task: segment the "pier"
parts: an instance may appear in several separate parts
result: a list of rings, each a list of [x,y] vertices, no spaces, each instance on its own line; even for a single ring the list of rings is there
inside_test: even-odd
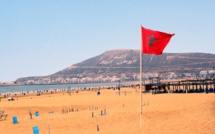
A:
[[[161,82],[158,78],[151,78],[149,83],[147,84],[145,84],[145,92],[150,92],[150,91],[155,94],[160,93],[204,93],[202,92],[209,93],[215,93],[215,78],[211,79],[204,79],[186,80],[181,80],[173,81],[173,80]]]

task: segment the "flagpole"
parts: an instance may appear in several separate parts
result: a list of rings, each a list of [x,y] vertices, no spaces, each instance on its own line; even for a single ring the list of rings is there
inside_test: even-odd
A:
[[[140,46],[140,128],[142,128],[142,71],[143,73],[142,69],[143,71],[142,66],[142,58],[143,60],[142,49],[143,49],[142,44],[143,43],[142,40],[142,26],[140,27],[141,29],[140,28],[141,35],[140,33],[141,37],[140,39],[141,39],[140,43],[141,41]]]

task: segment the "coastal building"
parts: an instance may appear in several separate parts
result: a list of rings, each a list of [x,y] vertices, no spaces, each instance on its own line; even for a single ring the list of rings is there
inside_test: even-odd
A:
[[[200,71],[199,75],[200,73],[200,76],[205,77],[206,77],[206,76],[208,73],[208,71]]]

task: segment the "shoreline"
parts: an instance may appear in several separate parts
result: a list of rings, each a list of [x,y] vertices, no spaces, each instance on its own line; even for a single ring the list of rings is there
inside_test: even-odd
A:
[[[0,87],[15,86],[30,86],[45,85],[69,85],[70,84],[75,85],[90,84],[100,84],[115,83],[119,83],[117,81],[115,82],[99,82],[85,83],[65,83],[51,84],[21,84],[13,85],[15,84],[7,85],[0,85]],[[124,82],[140,82],[138,81],[121,81]]]
[[[115,87],[119,85],[118,83],[90,83],[86,84],[69,84],[53,85],[31,85],[15,86],[10,86],[0,87],[0,93],[10,93],[19,92],[36,91],[52,90],[55,89],[68,89],[70,86],[70,89],[83,89],[94,88],[103,87],[101,88],[106,87]],[[135,85],[138,83],[134,81],[135,82],[125,82],[122,84],[120,85],[123,86],[131,85]]]

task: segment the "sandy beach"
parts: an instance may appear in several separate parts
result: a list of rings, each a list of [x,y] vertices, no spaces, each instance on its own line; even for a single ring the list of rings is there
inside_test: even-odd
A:
[[[120,97],[117,92],[112,89],[101,89],[101,94],[98,96],[96,91],[79,91],[79,93],[74,92],[70,95],[65,92],[42,94],[40,97],[33,94],[22,97],[14,97],[15,101],[8,101],[5,99],[1,99],[0,105],[0,109],[3,109],[8,115],[7,120],[0,120],[0,134],[33,134],[32,128],[37,125],[41,134],[92,134],[96,133],[105,134],[137,134],[141,133],[146,134],[215,134],[215,94],[213,93],[208,94],[204,93],[176,94],[171,93],[169,94],[150,94],[152,93],[143,94],[143,98],[142,102],[143,106],[142,127],[140,129],[140,95],[138,89],[132,88],[123,88],[122,87]],[[12,119],[15,115],[18,120],[18,124],[14,124]],[[33,113],[33,118],[34,119],[30,119],[29,110]],[[39,116],[34,115],[37,110],[39,112]],[[55,113],[49,113],[53,111]]]

